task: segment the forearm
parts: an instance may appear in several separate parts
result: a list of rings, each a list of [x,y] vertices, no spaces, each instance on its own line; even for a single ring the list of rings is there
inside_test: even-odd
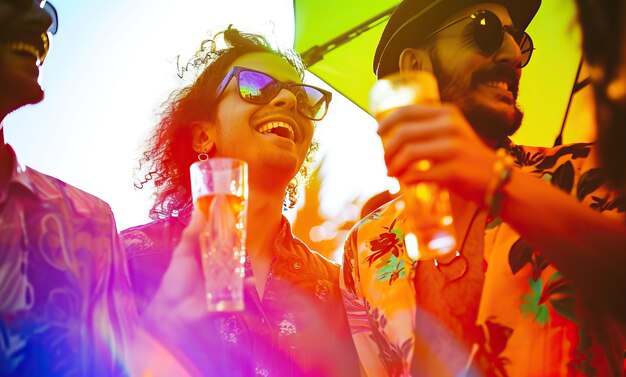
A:
[[[622,219],[608,217],[588,207],[545,181],[514,169],[510,182],[504,187],[504,199],[500,214],[504,221],[512,226],[527,241],[540,251],[542,255],[575,284],[582,293],[608,307],[619,316],[626,318],[626,273],[626,226]]]

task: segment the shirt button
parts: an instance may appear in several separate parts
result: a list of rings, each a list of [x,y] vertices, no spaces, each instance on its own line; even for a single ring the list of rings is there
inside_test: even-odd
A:
[[[302,264],[299,262],[294,262],[293,264],[293,268],[296,270],[300,270],[302,268]]]

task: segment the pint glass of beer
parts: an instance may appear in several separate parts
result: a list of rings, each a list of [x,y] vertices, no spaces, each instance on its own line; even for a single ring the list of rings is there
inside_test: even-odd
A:
[[[200,211],[204,215],[205,221],[204,228],[200,235],[200,246],[208,312],[240,311],[244,309],[243,283],[245,274],[245,246],[248,191],[247,180],[247,164],[241,160],[226,158],[212,158],[207,160],[193,163],[190,168],[192,195],[195,209]]]
[[[401,191],[403,195],[398,204],[402,206],[408,222],[408,232],[404,234],[405,246],[410,257],[419,260],[428,260],[440,257],[456,250],[456,237],[448,191],[434,183],[422,182],[415,184],[407,184],[400,182]],[[416,104],[435,104],[440,102],[437,81],[431,73],[423,71],[397,72],[381,79],[373,87],[370,92],[370,112],[379,122],[400,107]],[[431,162],[427,160],[416,161],[414,168],[420,170],[426,170],[430,168]]]

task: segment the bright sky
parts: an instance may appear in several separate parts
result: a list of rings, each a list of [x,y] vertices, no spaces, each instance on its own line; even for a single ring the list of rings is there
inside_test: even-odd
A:
[[[176,0],[110,0],[105,2],[74,0],[52,1],[59,13],[59,31],[52,41],[52,50],[45,64],[42,78],[47,98],[40,104],[22,109],[9,116],[4,122],[6,139],[14,146],[22,163],[67,182],[101,198],[112,206],[120,230],[149,221],[147,215],[151,202],[151,191],[133,189],[134,172],[143,142],[156,121],[159,107],[171,90],[182,84],[176,75],[176,56],[189,57],[209,33],[221,30],[231,23],[242,30],[267,33],[272,32],[286,46],[291,46],[293,38],[292,0],[234,0],[228,1]],[[380,143],[375,135],[375,124],[372,119],[335,92],[328,117],[318,125],[321,150],[332,169],[326,169],[329,183],[322,190],[322,210],[331,216],[339,211],[342,203],[355,197],[365,198],[386,188],[389,183],[385,176]],[[381,178],[373,182],[366,182],[373,174]],[[325,86],[311,76],[309,83]]]

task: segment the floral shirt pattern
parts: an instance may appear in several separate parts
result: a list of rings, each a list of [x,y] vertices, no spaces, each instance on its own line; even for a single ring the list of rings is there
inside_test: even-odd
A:
[[[245,298],[245,309],[242,313],[214,314],[206,325],[214,334],[215,343],[206,345],[207,354],[211,356],[211,371],[202,371],[202,375],[217,376],[358,376],[358,361],[347,323],[339,288],[339,266],[312,252],[299,240],[292,235],[288,221],[283,217],[281,229],[275,242],[276,253],[270,271],[263,298],[259,298],[252,276],[251,264],[246,263]],[[129,254],[129,265],[137,303],[142,311],[153,296],[170,261],[172,251],[179,240],[188,218],[184,213],[179,217],[168,218],[123,231],[122,236]]]
[[[0,376],[109,376],[124,373],[124,365],[120,364],[125,351],[126,321],[132,318],[121,311],[131,310],[130,289],[128,275],[112,212],[106,203],[65,183],[29,168],[22,169],[17,163],[13,150],[7,146],[10,159],[1,161],[2,164],[14,164],[13,173],[6,185],[0,188]]]
[[[420,375],[420,361],[437,359],[413,354],[430,352],[429,348],[445,342],[445,356],[438,355],[453,375],[473,361],[470,372],[490,376],[617,376],[622,374],[625,348],[624,330],[592,305],[587,305],[572,285],[529,244],[500,219],[480,218],[487,223],[481,244],[483,260],[477,289],[464,292],[468,296],[476,295],[476,319],[462,331],[466,338],[458,341],[436,319],[437,310],[462,311],[464,304],[437,302],[438,292],[422,302],[429,308],[417,304],[424,291],[433,287],[417,285],[419,274],[418,264],[406,256],[403,237],[405,225],[400,209],[393,201],[384,205],[359,222],[352,230],[346,242],[341,284],[350,326],[360,359],[368,376],[397,376]],[[594,149],[591,144],[577,144],[551,148],[522,147],[511,143],[507,147],[518,168],[545,180],[606,215],[624,219],[626,201],[605,188],[603,171],[595,167]],[[470,275],[459,267],[457,284],[472,284]]]

